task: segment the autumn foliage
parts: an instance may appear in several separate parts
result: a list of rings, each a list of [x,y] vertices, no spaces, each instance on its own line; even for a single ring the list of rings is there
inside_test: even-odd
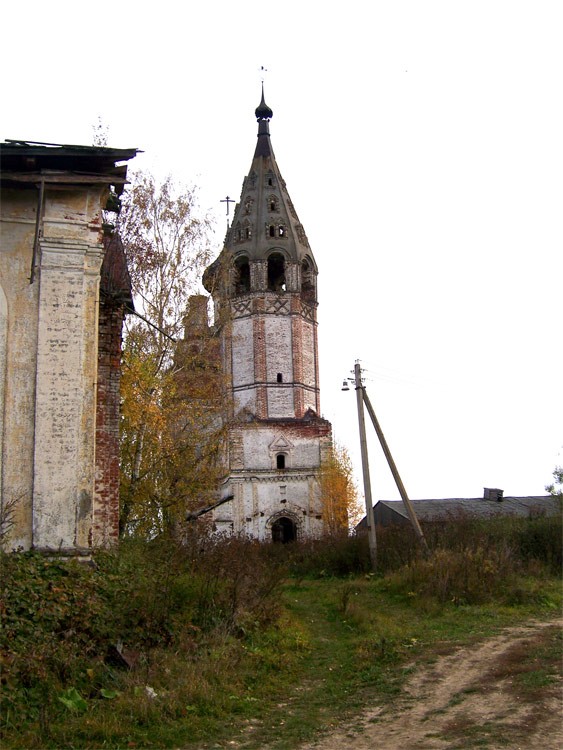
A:
[[[177,189],[169,178],[159,185],[151,175],[137,174],[125,199],[119,222],[119,231],[125,247],[131,276],[136,316],[128,316],[123,349],[121,443],[121,507],[120,526],[122,534],[151,538],[167,531],[178,531],[187,512],[206,503],[215,491],[221,471],[221,447],[224,436],[223,395],[216,338],[208,325],[204,299],[199,294],[201,274],[211,258],[208,241],[209,221],[200,215],[194,189]],[[189,311],[194,299],[198,301],[199,318]]]
[[[321,497],[323,508],[323,516],[325,523],[325,531],[330,535],[346,534],[361,519],[361,509],[358,502],[358,494],[354,480],[352,463],[346,448],[335,443],[332,447],[329,457],[321,464],[320,481]]]

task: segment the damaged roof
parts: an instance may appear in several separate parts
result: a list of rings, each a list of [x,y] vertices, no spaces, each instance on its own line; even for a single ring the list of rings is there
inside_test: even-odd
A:
[[[75,183],[102,183],[114,185],[117,193],[121,193],[126,180],[127,162],[139,153],[139,149],[133,148],[123,149],[95,146],[71,145],[15,140],[7,140],[0,144],[0,171],[2,182],[36,183],[41,180],[52,182]]]

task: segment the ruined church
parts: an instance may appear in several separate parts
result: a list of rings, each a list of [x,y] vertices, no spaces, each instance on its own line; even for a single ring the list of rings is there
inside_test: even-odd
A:
[[[256,148],[220,256],[205,272],[204,285],[214,298],[216,327],[219,332],[222,365],[230,390],[231,425],[226,461],[226,477],[221,490],[223,498],[232,497],[214,510],[214,527],[218,532],[246,534],[252,538],[285,542],[322,534],[324,527],[319,479],[320,467],[332,448],[331,424],[320,415],[319,364],[317,330],[317,264],[274,156],[269,129],[273,111],[266,105],[262,88],[262,99],[255,112],[258,125]]]
[[[125,187],[128,162],[138,150],[10,141],[0,145],[2,202],[0,256],[0,542],[8,549],[35,549],[72,555],[87,555],[91,548],[116,544],[119,534],[119,396],[121,336],[124,316],[134,309],[124,252],[117,235],[104,231],[104,215]],[[220,256],[206,271],[203,282],[215,303],[214,348],[228,386],[229,430],[220,503],[212,513],[216,532],[239,533],[261,540],[286,541],[322,535],[325,527],[319,477],[323,461],[331,454],[331,424],[321,417],[317,331],[317,264],[276,162],[268,128],[273,113],[263,98],[256,111],[258,134],[254,155]],[[206,299],[199,297],[190,304],[201,328],[188,326],[192,336],[204,335]]]

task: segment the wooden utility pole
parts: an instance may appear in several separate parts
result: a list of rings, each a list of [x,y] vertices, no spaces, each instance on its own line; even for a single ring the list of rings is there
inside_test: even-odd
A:
[[[414,509],[414,507],[408,496],[379,423],[376,416],[368,396],[364,388],[363,393],[363,399],[380,442],[382,448],[402,499],[406,507],[412,525],[417,536],[425,551],[428,552],[428,546]]]
[[[371,565],[374,572],[377,570],[377,545],[370,477],[363,404],[364,404],[364,388],[361,377],[361,370],[359,362],[356,362],[354,368],[355,382],[360,440],[362,465],[366,514],[366,518]]]

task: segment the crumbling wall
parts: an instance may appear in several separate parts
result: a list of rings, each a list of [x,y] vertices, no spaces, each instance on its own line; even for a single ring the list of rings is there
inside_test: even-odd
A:
[[[111,546],[117,543],[119,536],[119,427],[122,329],[124,314],[124,307],[102,300],[100,306],[99,329],[97,399],[96,412],[96,468],[94,498],[92,542],[93,546]]]
[[[11,534],[5,541],[9,548],[32,546],[32,512],[36,370],[39,285],[30,283],[37,204],[37,191],[2,190],[2,229],[0,247],[0,281],[6,297],[6,312],[4,349],[5,361],[2,455],[2,469],[0,495],[3,509],[11,507]]]
[[[9,545],[53,550],[79,550],[87,548],[91,542],[94,473],[99,281],[103,250],[101,239],[101,206],[107,190],[102,186],[58,186],[46,189],[39,225],[40,232],[35,254],[34,245],[38,206],[37,192],[32,189],[2,191],[2,244],[0,250],[0,276],[7,298],[6,379],[4,400],[2,500],[18,499]]]

